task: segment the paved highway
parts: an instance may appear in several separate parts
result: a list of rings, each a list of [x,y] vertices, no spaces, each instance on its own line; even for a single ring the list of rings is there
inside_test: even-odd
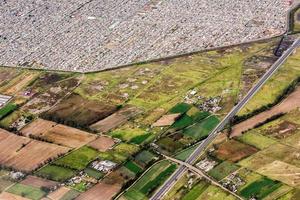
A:
[[[193,164],[199,156],[201,152],[205,150],[210,143],[214,140],[219,133],[225,126],[237,113],[241,108],[245,106],[248,101],[253,97],[266,82],[277,70],[286,60],[294,51],[296,48],[300,46],[300,38],[298,38],[282,55],[271,67],[261,78],[255,85],[237,105],[233,107],[233,108],[226,116],[211,132],[207,138],[202,142],[199,145],[189,157],[185,162],[188,164]],[[170,189],[183,174],[186,168],[186,166],[181,165],[163,185],[159,189],[150,199],[153,200],[161,200],[162,198]]]

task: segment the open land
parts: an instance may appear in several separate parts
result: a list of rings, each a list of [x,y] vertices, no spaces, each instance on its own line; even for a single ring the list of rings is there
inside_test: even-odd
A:
[[[91,1],[77,0],[72,2],[72,6],[60,1],[54,2],[35,2],[28,4],[18,0],[8,2],[4,1],[1,5],[3,9],[0,17],[4,20],[1,24],[2,33],[0,38],[2,45],[0,64],[8,66],[20,66],[33,64],[37,67],[43,67],[49,69],[56,69],[74,71],[91,71],[112,68],[134,62],[170,56],[213,47],[223,46],[276,35],[284,32],[286,25],[286,12],[288,8],[287,2],[281,0],[253,1],[243,0],[238,3],[232,0],[211,2],[207,0],[174,1],[152,1],[148,0],[140,1],[105,1],[100,4],[97,0]],[[26,30],[26,37],[19,37]]]
[[[67,152],[70,148],[63,147],[56,145],[44,142],[36,141],[20,136],[14,134],[1,129],[0,133],[0,137],[2,138],[0,147],[1,147],[1,157],[0,161],[2,165],[12,167],[19,170],[24,171],[31,171],[39,167],[44,164],[47,160],[52,159],[62,154]],[[27,161],[30,160],[30,162]]]
[[[46,141],[72,148],[74,148],[82,146],[95,139],[96,139],[96,135],[91,134],[87,132],[67,126],[59,124],[49,121],[41,119],[37,119],[22,129],[21,132],[24,136],[37,138],[42,139]]]

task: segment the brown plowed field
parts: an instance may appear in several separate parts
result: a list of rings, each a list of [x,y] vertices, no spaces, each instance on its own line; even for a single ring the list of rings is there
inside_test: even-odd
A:
[[[270,118],[281,113],[286,113],[291,111],[296,108],[300,107],[300,87],[299,87],[283,101],[279,104],[275,106],[271,109],[267,111],[261,113],[247,120],[240,123],[233,127],[231,135],[231,137],[237,136],[250,129],[254,127],[258,124],[261,123]]]
[[[13,194],[6,192],[4,192],[0,194],[0,200],[28,200],[30,199],[26,198]]]
[[[8,132],[0,128],[0,138],[2,138],[0,141],[0,164],[7,166],[12,167],[18,170],[27,171],[31,171],[37,168],[48,160],[56,157],[69,151],[69,148],[60,146],[53,144],[48,143],[34,140]]]
[[[93,148],[98,150],[99,151],[105,151],[107,150],[115,144],[114,140],[111,138],[104,136],[100,136],[100,137],[93,141],[88,144],[88,146],[89,146]]]
[[[43,187],[47,188],[51,188],[59,184],[58,182],[53,181],[49,180],[34,176],[28,175],[30,176],[28,176],[22,181],[21,182],[22,184],[31,186],[40,188]]]
[[[218,145],[216,152],[215,150],[215,155],[218,159],[231,161],[232,162],[236,162],[257,152],[258,150],[255,148],[249,145],[239,142],[235,140],[230,140]]]
[[[138,108],[134,107],[128,107],[120,110],[102,120],[95,123],[90,126],[91,129],[104,133],[121,125],[131,118],[135,116],[141,112]]]
[[[171,114],[162,116],[159,120],[154,123],[153,126],[159,126],[157,127],[164,126],[168,126],[172,125],[181,114],[179,113],[175,113],[177,114]]]
[[[117,184],[108,184],[101,182],[99,183],[91,188],[91,189],[77,197],[76,200],[93,200],[97,199],[106,200],[111,200],[120,190],[122,186],[123,185]]]
[[[70,189],[65,187],[60,187],[60,188],[49,194],[48,197],[53,200],[60,200],[66,193],[70,191]]]
[[[84,145],[91,141],[93,141],[97,136],[84,131],[67,126],[59,124],[49,121],[41,119],[38,119],[33,122],[25,127],[21,130],[22,134],[26,136],[33,135],[36,137],[44,139],[47,141],[50,141],[56,144],[62,145],[67,147],[76,148]]]

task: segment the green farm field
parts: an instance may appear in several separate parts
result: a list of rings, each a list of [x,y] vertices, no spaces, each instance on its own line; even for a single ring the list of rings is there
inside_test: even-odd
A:
[[[36,175],[41,177],[56,181],[62,182],[67,180],[68,179],[72,177],[76,174],[76,171],[66,168],[54,165],[46,165],[46,166],[42,168],[35,172]]]
[[[76,170],[81,170],[85,168],[88,164],[98,156],[99,152],[96,150],[86,146],[84,146],[79,149],[74,151],[67,155],[55,161],[54,164],[59,166],[66,167]]]
[[[141,200],[146,198],[157,188],[167,179],[169,175],[170,175],[175,171],[176,167],[176,165],[172,164],[168,161],[161,161],[153,166],[150,170],[145,173],[135,184],[130,187],[128,191],[124,194],[124,197],[129,200]]]
[[[28,198],[34,200],[39,200],[47,194],[42,190],[41,189],[26,185],[18,183],[8,189],[7,192],[11,193]]]

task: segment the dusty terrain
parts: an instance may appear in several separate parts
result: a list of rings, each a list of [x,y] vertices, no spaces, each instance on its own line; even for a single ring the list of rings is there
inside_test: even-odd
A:
[[[113,139],[109,137],[104,136],[100,136],[100,137],[93,141],[88,144],[88,146],[89,146],[100,151],[105,151],[112,147],[115,143]]]

